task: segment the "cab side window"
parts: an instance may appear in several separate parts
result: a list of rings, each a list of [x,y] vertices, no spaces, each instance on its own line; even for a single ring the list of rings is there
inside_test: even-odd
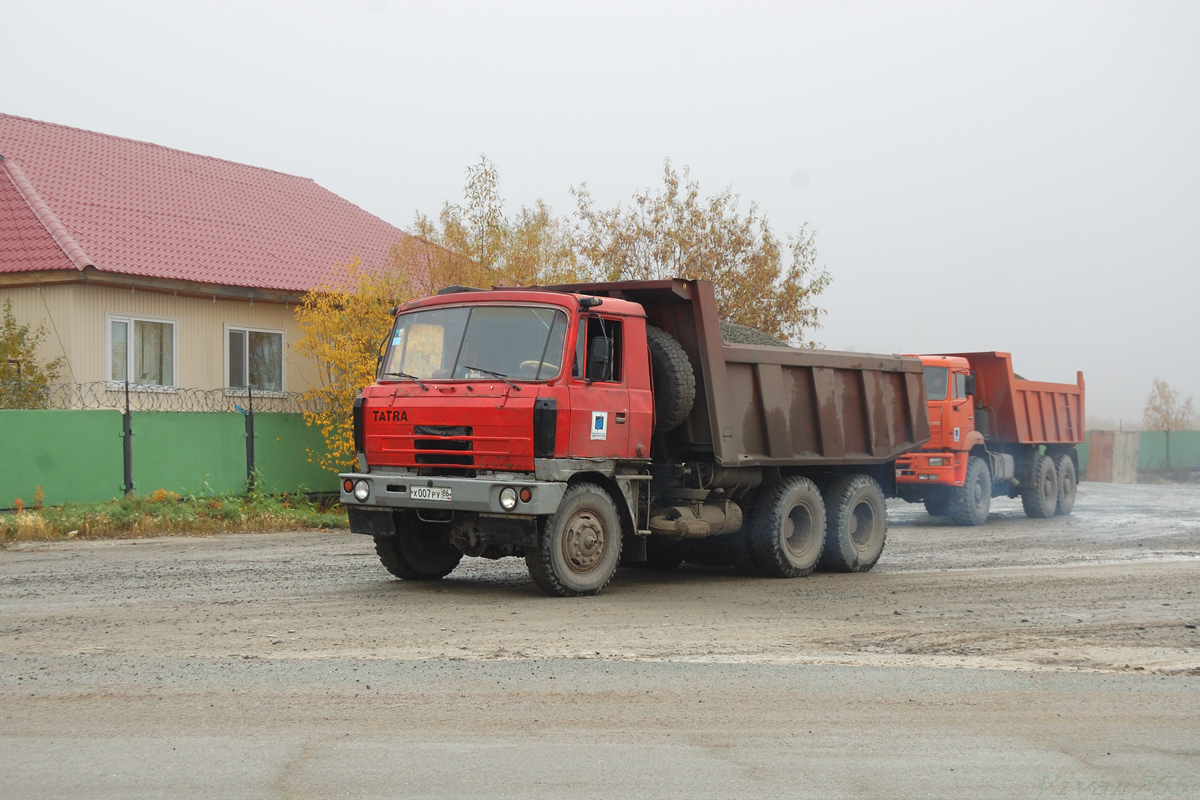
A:
[[[967,397],[966,386],[967,375],[963,373],[956,373],[954,376],[954,392],[953,397],[956,399],[963,399]]]
[[[623,378],[623,362],[622,355],[623,347],[622,324],[618,321],[597,316],[591,316],[580,321],[571,376],[579,378],[586,377],[589,359],[595,360],[596,354],[609,350],[611,356],[602,370],[590,376],[592,380],[610,382],[620,382]]]

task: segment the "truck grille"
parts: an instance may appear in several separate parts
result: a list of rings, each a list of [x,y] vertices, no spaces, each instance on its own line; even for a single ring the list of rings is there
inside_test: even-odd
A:
[[[472,428],[468,426],[441,426],[419,425],[414,427],[414,436],[427,438],[414,438],[414,460],[417,465],[457,467],[473,467],[475,463],[472,452],[474,444],[469,438],[472,434]]]

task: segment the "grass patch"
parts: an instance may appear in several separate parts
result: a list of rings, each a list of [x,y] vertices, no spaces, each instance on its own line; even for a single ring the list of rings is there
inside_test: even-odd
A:
[[[19,540],[46,541],[71,538],[133,538],[150,536],[343,528],[348,527],[347,513],[336,499],[316,502],[299,493],[275,495],[254,491],[244,495],[190,496],[185,497],[160,489],[147,496],[130,496],[106,502],[43,507],[19,508],[13,513],[0,515],[0,542]]]

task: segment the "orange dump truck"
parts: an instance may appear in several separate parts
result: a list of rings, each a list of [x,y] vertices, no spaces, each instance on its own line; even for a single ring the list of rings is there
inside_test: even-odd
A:
[[[897,495],[910,502],[923,502],[931,516],[948,516],[961,525],[979,525],[986,521],[992,496],[1021,497],[1026,515],[1036,519],[1070,513],[1074,505],[1078,467],[1077,445],[1084,441],[1084,378],[1078,371],[1076,384],[1056,384],[1025,380],[1014,374],[1010,353],[982,352],[922,357],[931,439],[917,451],[900,457],[896,464]]]

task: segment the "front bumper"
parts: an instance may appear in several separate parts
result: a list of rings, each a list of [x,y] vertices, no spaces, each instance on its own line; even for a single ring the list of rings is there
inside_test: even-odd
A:
[[[472,478],[456,477],[428,477],[411,474],[377,473],[344,473],[339,475],[340,500],[349,508],[393,508],[474,512],[502,516],[538,516],[551,514],[556,510],[567,488],[565,483],[530,480],[525,475],[500,473]],[[449,490],[450,500],[435,500],[414,498],[411,491],[413,487]],[[360,501],[344,487],[347,480],[356,485],[361,480],[369,485],[369,495],[365,501]],[[514,488],[518,495],[517,504],[511,511],[504,509],[500,502],[500,492],[505,488]],[[529,501],[521,501],[520,496],[521,489],[529,489],[531,495]]]
[[[895,468],[896,481],[898,485],[909,484],[961,486],[965,481],[965,476],[959,476],[959,460],[952,453],[911,453],[896,460]],[[941,464],[930,464],[931,459],[935,461],[941,460]]]

